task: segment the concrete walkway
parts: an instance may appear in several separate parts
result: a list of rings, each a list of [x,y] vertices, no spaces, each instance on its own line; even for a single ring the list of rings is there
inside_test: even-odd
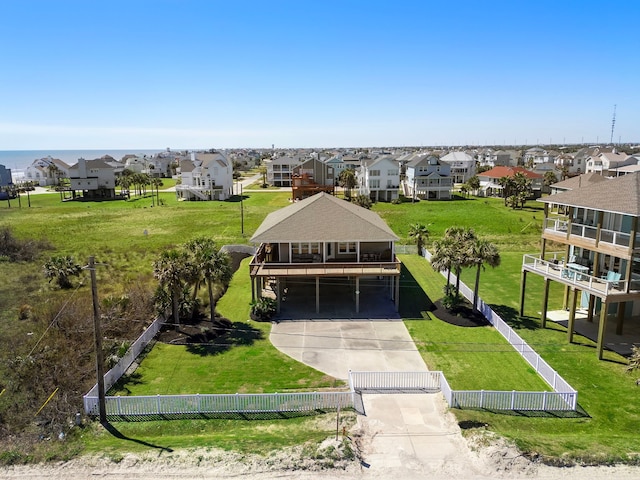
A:
[[[435,473],[442,475],[443,471],[460,476],[466,473],[474,476],[479,473],[452,414],[448,413],[444,398],[439,394],[363,394],[365,416],[358,416],[358,425],[351,433],[362,454],[363,476],[374,478],[420,478]],[[270,338],[274,346],[292,358],[337,378],[346,379],[349,371],[423,371],[427,368],[403,322],[398,319],[379,320],[372,321],[362,320],[338,321],[329,320],[303,321],[285,321],[273,326]]]

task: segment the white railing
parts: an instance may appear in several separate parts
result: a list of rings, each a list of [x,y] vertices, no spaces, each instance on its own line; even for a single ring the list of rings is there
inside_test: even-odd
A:
[[[288,412],[307,412],[349,408],[353,408],[353,396],[351,390],[341,392],[309,392],[287,393],[257,394],[203,394],[181,395],[131,396],[112,396],[106,397],[106,415],[111,417],[180,416],[230,413],[265,413]],[[84,399],[86,414],[94,416],[98,415],[98,397],[86,395]]]
[[[601,228],[598,239],[598,231],[596,226],[577,223],[571,223],[571,230],[570,234],[577,236],[594,240],[597,238],[599,242],[626,247],[630,245],[631,235],[627,233]],[[544,220],[543,229],[566,234],[569,228],[569,222],[566,218],[553,217],[549,217]]]
[[[359,392],[370,390],[381,391],[415,390],[422,391],[440,391],[440,386],[441,372],[428,371],[406,372],[378,372],[370,371],[364,372],[362,371],[354,372],[349,371],[349,383],[352,390]]]
[[[562,395],[559,398],[567,400],[563,408],[559,408],[554,402],[554,409],[567,410],[575,410],[577,406],[577,400],[578,392],[573,388],[534,350],[496,313],[482,299],[478,298],[478,303],[477,307],[484,316],[510,344],[535,370],[553,389],[555,393]],[[460,281],[460,291],[468,300],[473,301],[473,291],[464,283]],[[431,257],[431,253],[424,248],[423,255],[429,261]],[[454,273],[451,273],[451,281],[456,283],[456,277]],[[536,393],[542,395],[546,392],[523,392],[528,394]],[[448,272],[444,271],[440,273],[446,277]],[[478,405],[475,405],[476,408],[489,408]],[[550,392],[547,392],[547,397],[539,397],[542,398],[547,398]],[[458,395],[460,392],[456,390],[455,394]],[[451,407],[456,403],[450,403]]]
[[[627,282],[623,280],[611,281],[588,274],[575,269],[575,266],[544,260],[535,255],[525,254],[523,257],[523,267],[545,274],[558,280],[564,283],[576,286],[582,289],[587,289],[607,295],[626,291]]]

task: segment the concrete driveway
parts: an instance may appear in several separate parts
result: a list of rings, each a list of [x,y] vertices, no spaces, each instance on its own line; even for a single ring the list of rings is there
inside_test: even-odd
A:
[[[363,461],[363,476],[374,478],[422,478],[426,475],[449,473],[456,476],[482,473],[476,466],[453,415],[449,413],[443,397],[439,394],[363,394],[365,416],[358,416],[358,424],[351,434],[359,445]],[[284,321],[273,325],[270,339],[277,348],[291,357],[316,369],[341,379],[346,379],[349,371],[420,371],[428,370],[403,322],[397,319],[333,321],[335,320]]]

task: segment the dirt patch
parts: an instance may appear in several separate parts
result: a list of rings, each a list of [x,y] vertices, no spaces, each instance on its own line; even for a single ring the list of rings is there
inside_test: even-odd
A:
[[[453,325],[465,327],[477,327],[490,325],[487,319],[478,311],[474,311],[472,307],[466,303],[458,306],[453,309],[449,310],[443,307],[440,301],[434,303],[436,309],[431,311],[431,313],[441,320]]]

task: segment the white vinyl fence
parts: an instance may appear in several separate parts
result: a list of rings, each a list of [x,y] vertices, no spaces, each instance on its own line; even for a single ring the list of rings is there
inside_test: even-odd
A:
[[[288,393],[258,394],[204,394],[182,395],[132,396],[112,396],[106,397],[106,412],[108,417],[132,418],[150,416],[183,416],[228,413],[267,413],[308,412],[349,408],[353,408],[353,394],[349,391],[342,392],[310,392]],[[97,396],[86,395],[84,399],[85,405],[85,412],[89,415],[97,416],[99,412]]]
[[[450,406],[504,409],[492,405],[534,405],[541,408],[514,408],[517,409],[554,410],[576,410],[578,392],[573,388],[488,305],[478,297],[478,308],[485,317],[511,345],[536,371],[552,388],[554,392],[493,392],[485,391],[465,392],[453,391],[451,399],[447,399]],[[473,291],[464,283],[460,281],[460,291],[469,301],[473,302]],[[423,256],[430,262],[431,253],[423,248]],[[450,280],[455,283],[456,277],[452,271]],[[446,277],[448,272],[444,271],[442,275]]]
[[[362,372],[353,372],[349,371],[349,385],[354,392],[380,391],[384,392],[393,391],[410,391],[433,392],[440,391],[440,386],[441,372],[429,371],[407,372],[376,372],[372,371]]]

